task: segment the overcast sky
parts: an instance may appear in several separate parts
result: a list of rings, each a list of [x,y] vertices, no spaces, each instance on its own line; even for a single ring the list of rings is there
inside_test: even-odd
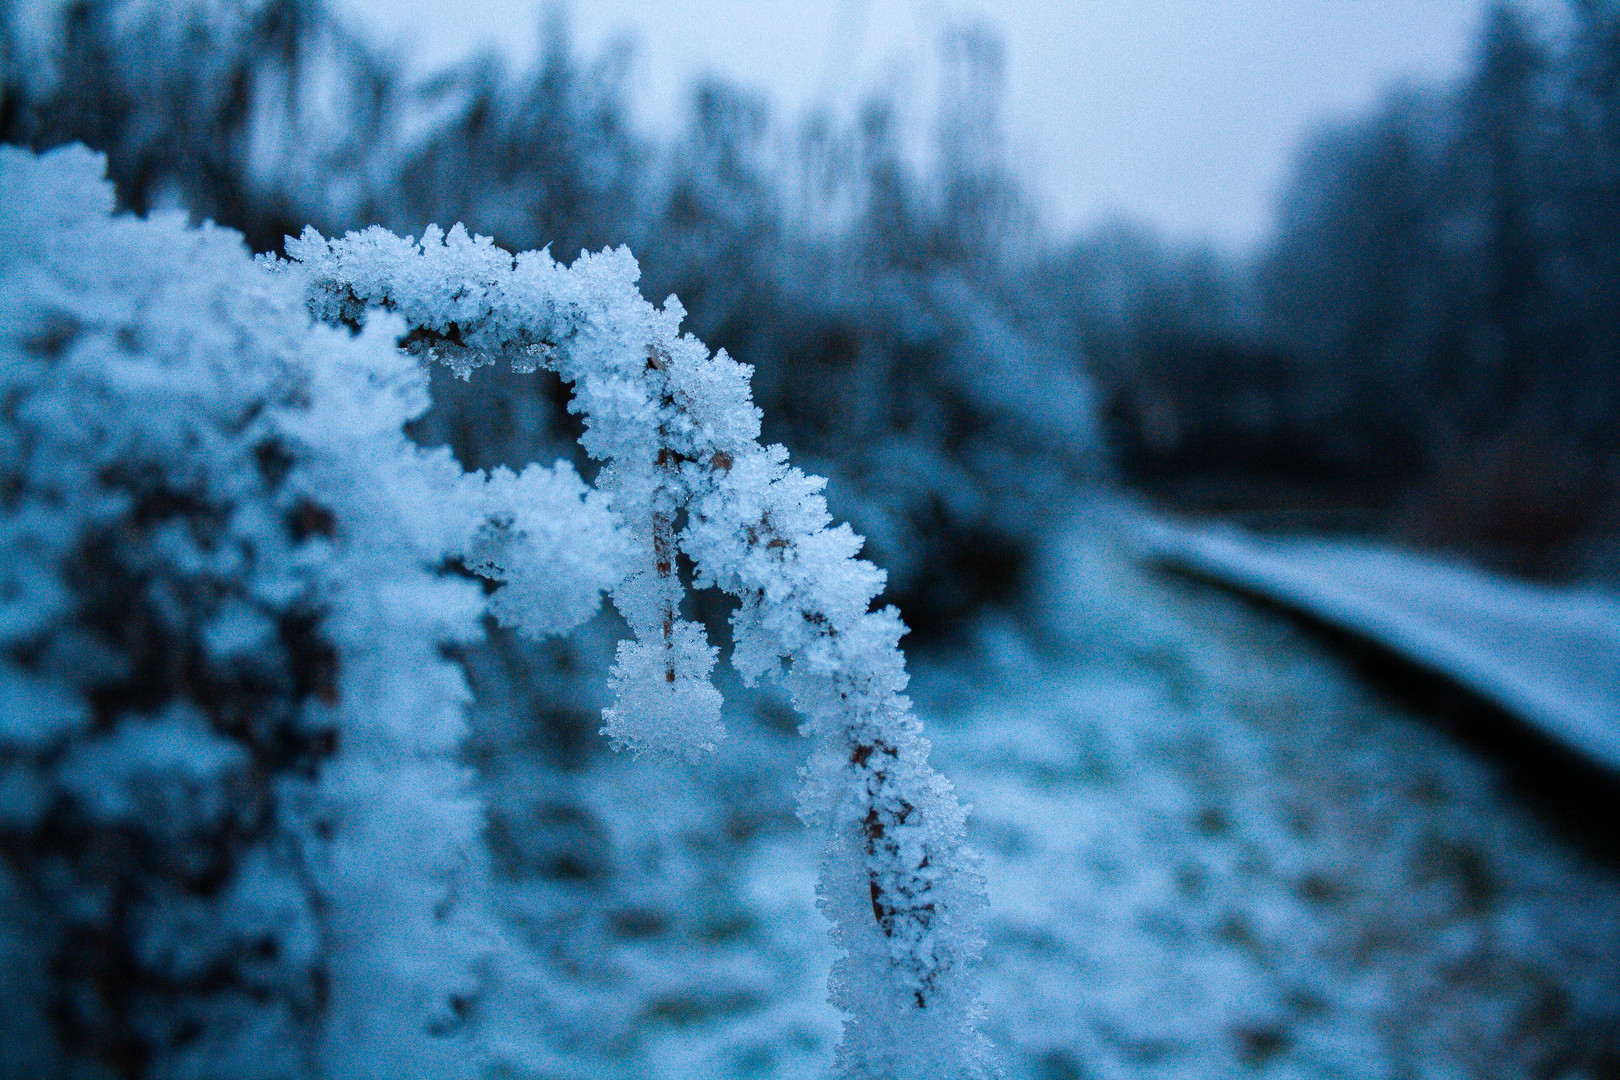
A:
[[[572,7],[577,44],[592,53],[618,31],[628,31],[637,42],[632,94],[646,124],[679,116],[683,89],[697,73],[715,72],[768,92],[788,111],[816,101],[846,108],[871,87],[896,86],[922,111],[940,30],[954,19],[979,16],[1002,28],[1007,46],[1007,122],[1010,154],[1055,225],[1072,230],[1114,212],[1137,217],[1178,238],[1206,238],[1236,250],[1262,236],[1291,150],[1313,123],[1368,108],[1394,80],[1437,81],[1455,74],[1469,57],[1482,15],[1482,0],[655,0],[578,0]],[[489,40],[520,58],[531,55],[545,0],[341,0],[346,8],[388,40],[407,44],[424,67],[453,59]]]

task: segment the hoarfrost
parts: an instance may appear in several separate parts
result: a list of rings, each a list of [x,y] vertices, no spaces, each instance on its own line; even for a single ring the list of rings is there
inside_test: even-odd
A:
[[[688,582],[737,596],[735,663],[746,679],[781,676],[815,741],[799,809],[828,840],[819,892],[845,956],[834,971],[833,1001],[850,1014],[837,1068],[851,1077],[980,1077],[991,1073],[971,977],[984,895],[955,793],[934,770],[908,699],[898,613],[870,608],[884,574],[856,557],[862,539],[830,521],[819,480],[791,467],[782,448],[761,446],[747,368],[680,332],[680,302],[645,303],[629,251],[603,251],[563,268],[544,251],[511,255],[459,227],[404,240],[378,229],[330,242],[311,230],[286,245],[292,262],[249,258],[237,234],[171,217],[115,218],[101,158],[77,147],[42,156],[0,149],[0,485],[0,533],[10,557],[0,571],[0,811],[7,952],[6,1054],[58,1072],[107,1067],[173,1075],[451,1077],[522,1065],[522,1037],[487,1027],[479,1003],[526,977],[518,953],[482,906],[484,811],[460,762],[469,693],[454,651],[481,638],[485,616],[535,638],[568,632],[590,616],[607,590],[635,636],[620,646],[604,728],[617,744],[666,754],[713,750],[723,733],[706,629],[680,615]],[[518,370],[551,367],[572,385],[586,451],[605,463],[592,489],[566,464],[466,473],[447,450],[422,450],[402,432],[430,403],[421,356],[463,373],[500,358]]]
[[[510,255],[460,228],[427,230],[420,243],[376,229],[329,241],[309,229],[286,249],[308,280],[311,308],[325,320],[357,324],[373,309],[405,319],[401,341],[462,371],[502,356],[521,370],[543,361],[572,385],[586,451],[606,464],[596,482],[632,537],[632,563],[611,594],[636,637],[621,645],[613,676],[616,702],[604,711],[605,732],[622,745],[665,752],[710,749],[720,737],[719,697],[707,681],[714,655],[701,626],[681,618],[680,554],[690,559],[696,584],[715,586],[737,598],[735,663],[746,679],[781,671],[815,743],[801,799],[801,816],[828,835],[819,890],[845,956],[834,970],[833,1000],[850,1014],[837,1068],[852,1077],[973,1077],[991,1073],[986,1044],[974,1030],[977,1008],[970,967],[981,946],[978,925],[985,896],[974,858],[961,844],[964,811],[949,784],[927,765],[929,747],[903,693],[907,678],[897,641],[904,630],[894,609],[869,610],[884,575],[855,557],[862,542],[846,525],[831,529],[820,481],[788,466],[785,450],[758,444],[760,417],[748,390],[749,369],[678,330],[684,312],[673,297],[655,309],[635,289],[639,268],[624,248],[586,255],[564,268],[543,251]]]

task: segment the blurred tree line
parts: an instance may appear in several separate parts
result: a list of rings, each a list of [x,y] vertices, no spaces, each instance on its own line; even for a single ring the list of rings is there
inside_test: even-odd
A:
[[[830,475],[833,509],[869,538],[868,555],[890,571],[889,594],[919,633],[945,632],[987,600],[1011,599],[1027,549],[1056,493],[1095,473],[1099,458],[1089,385],[1074,362],[1013,297],[1026,253],[1038,247],[1035,226],[1002,159],[999,112],[1003,63],[999,37],[978,25],[949,29],[940,46],[943,81],[933,159],[924,167],[907,154],[891,101],[871,99],[851,121],[819,113],[784,131],[759,97],[715,80],[693,88],[684,129],[647,136],[635,131],[623,93],[631,49],[620,43],[589,59],[574,49],[560,8],[545,20],[537,61],[522,70],[487,52],[421,80],[349,31],[320,0],[163,4],[140,0],[76,0],[29,24],[15,7],[3,14],[5,71],[0,138],[41,149],[78,139],[107,154],[122,201],[137,212],[175,207],[244,231],[254,251],[272,251],[307,223],[330,235],[376,223],[403,234],[458,220],[513,251],[547,246],[565,262],[583,249],[628,243],[641,262],[647,296],[679,295],[692,333],[752,366],[768,439],[785,443],[804,467]],[[440,406],[418,434],[451,444],[468,466],[515,464],[574,452],[562,388],[485,369],[466,386],[435,387]]]
[[[680,295],[692,332],[752,365],[768,436],[835,481],[828,494],[892,574],[889,594],[923,636],[948,629],[988,600],[1013,599],[1027,550],[1065,492],[1097,478],[1105,444],[1124,477],[1185,504],[1265,515],[1283,525],[1334,524],[1393,531],[1536,573],[1601,563],[1590,542],[1620,528],[1620,307],[1620,3],[1567,0],[1556,25],[1505,1],[1488,8],[1470,68],[1454,87],[1393,90],[1373,113],[1318,134],[1298,152],[1270,239],[1249,259],[1165,243],[1146,229],[1117,221],[1064,241],[1044,233],[1007,167],[1001,137],[1002,46],[982,25],[945,33],[933,155],[922,165],[908,152],[892,101],[874,97],[850,120],[819,112],[787,124],[757,96],[713,79],[694,87],[679,130],[638,133],[623,92],[632,53],[625,43],[582,57],[557,9],[545,21],[538,58],[523,70],[488,52],[420,80],[346,29],[320,0],[162,5],[146,0],[78,0],[4,13],[0,138],[41,148],[78,139],[107,153],[123,200],[136,211],[178,207],[242,230],[261,252],[308,223],[329,234],[377,222],[403,234],[457,219],[513,250],[547,245],[565,261],[582,249],[627,242],[641,261],[648,296]],[[445,386],[421,437],[450,442],[468,465],[514,464],[571,450],[561,387],[485,370],[467,386]]]
[[[1538,23],[1520,6],[1498,1],[1487,10],[1469,70],[1453,87],[1393,90],[1373,113],[1318,134],[1299,151],[1284,189],[1273,236],[1247,265],[1201,250],[1174,250],[1129,226],[1107,226],[1050,258],[1043,272],[1076,341],[1097,370],[1108,429],[1128,475],[1191,503],[1255,511],[1391,531],[1535,574],[1604,569],[1593,540],[1607,536],[1610,574],[1620,511],[1620,5],[1608,0],[1569,0],[1557,22]]]

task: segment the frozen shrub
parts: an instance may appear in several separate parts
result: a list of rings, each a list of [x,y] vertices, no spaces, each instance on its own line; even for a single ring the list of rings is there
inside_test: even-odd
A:
[[[603,501],[567,469],[466,475],[446,453],[419,450],[400,429],[427,406],[424,372],[396,349],[388,319],[357,335],[312,324],[295,281],[252,262],[238,235],[169,218],[115,219],[101,159],[77,147],[37,159],[8,147],[0,152],[0,373],[6,410],[0,420],[0,534],[0,839],[5,955],[3,1064],[6,1075],[331,1076],[479,1075],[487,1061],[476,1038],[478,1003],[510,956],[477,903],[482,813],[455,758],[464,731],[464,676],[441,649],[479,636],[482,610],[540,632],[562,631],[592,613],[623,549]],[[450,560],[508,585],[490,594],[441,568]]]
[[[961,842],[963,807],[935,771],[906,697],[898,614],[869,608],[883,581],[848,527],[831,528],[818,480],[789,467],[781,447],[762,447],[746,369],[679,332],[680,304],[647,305],[627,251],[603,252],[563,268],[542,251],[514,257],[459,228],[418,242],[377,230],[330,242],[311,232],[287,245],[293,262],[251,261],[237,234],[169,218],[114,218],[100,158],[74,147],[42,157],[0,150],[0,533],[0,915],[5,946],[3,1049],[7,1071],[126,1076],[458,1076],[523,1065],[523,1038],[496,1029],[495,989],[534,979],[483,907],[482,810],[459,763],[467,685],[451,654],[480,637],[486,616],[535,638],[569,631],[591,615],[606,588],[636,636],[620,645],[604,732],[626,747],[687,755],[716,747],[723,732],[706,628],[681,616],[687,580],[736,596],[734,663],[746,679],[784,678],[815,741],[800,813],[827,836],[820,897],[846,955],[834,973],[834,1000],[850,1014],[837,1068],[848,1077],[974,1077],[988,1072],[970,973],[983,889]],[[447,451],[420,449],[401,430],[428,407],[426,371],[412,352],[464,371],[499,358],[521,371],[546,365],[572,385],[586,451],[605,464],[592,490],[566,465],[466,473]]]

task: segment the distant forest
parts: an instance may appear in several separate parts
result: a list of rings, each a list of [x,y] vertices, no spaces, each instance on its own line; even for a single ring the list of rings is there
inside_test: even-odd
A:
[[[1620,1],[1570,0],[1556,28],[1505,2],[1487,10],[1469,72],[1453,87],[1394,89],[1375,112],[1317,135],[1301,148],[1283,191],[1274,235],[1246,261],[1162,242],[1147,228],[1116,222],[1067,239],[1046,232],[1003,155],[999,116],[1004,57],[993,29],[959,26],[940,41],[942,88],[928,163],[907,156],[891,103],[876,97],[848,120],[825,114],[773,119],[762,97],[716,81],[693,87],[683,128],[638,133],[624,95],[627,48],[581,56],[560,13],[546,22],[537,61],[521,71],[486,53],[421,80],[348,30],[319,0],[169,4],[138,0],[79,0],[48,25],[24,22],[17,5],[0,12],[0,139],[41,149],[77,140],[106,153],[124,206],[142,213],[176,208],[242,231],[255,251],[272,251],[307,221],[329,235],[376,222],[403,234],[458,220],[512,250],[546,247],[566,262],[583,249],[628,243],[640,261],[647,296],[679,295],[693,333],[751,365],[768,437],[832,480],[832,507],[864,534],[910,624],[926,638],[989,602],[1013,602],[1033,542],[1068,496],[1113,475],[1179,507],[1226,512],[1272,524],[1343,526],[1453,548],[1524,573],[1616,575],[1620,474]],[[417,437],[448,443],[473,468],[571,453],[564,395],[486,371],[443,391]]]
[[[1620,5],[1606,0],[1570,0],[1557,34],[1511,3],[1487,9],[1468,72],[1455,86],[1393,88],[1374,112],[1315,135],[1298,152],[1280,198],[1274,234],[1246,265],[1231,266],[1209,251],[1171,251],[1127,225],[1102,229],[1050,257],[1041,274],[1101,388],[1110,440],[1127,475],[1182,502],[1249,514],[1265,522],[1360,527],[1459,550],[1506,568],[1541,575],[1614,574],[1620,503]]]

